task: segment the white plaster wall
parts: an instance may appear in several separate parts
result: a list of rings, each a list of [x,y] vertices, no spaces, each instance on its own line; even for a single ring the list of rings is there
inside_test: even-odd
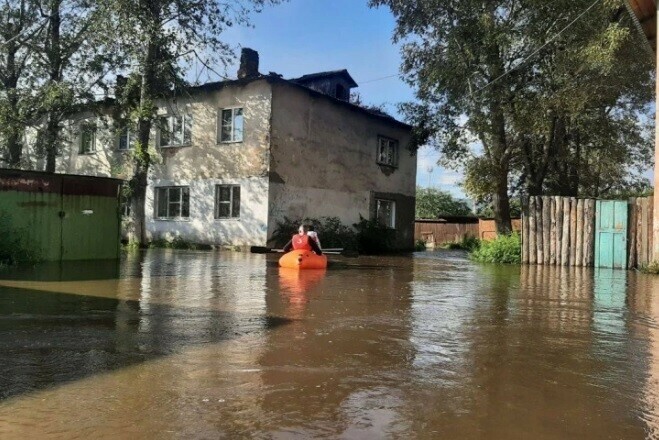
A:
[[[264,245],[266,240],[268,215],[268,182],[271,105],[271,87],[267,80],[258,80],[243,84],[230,84],[215,90],[195,91],[188,95],[158,103],[160,115],[188,114],[193,116],[192,139],[186,146],[159,148],[159,131],[154,127],[150,149],[152,157],[147,193],[146,212],[148,233],[154,238],[179,236],[190,241],[211,244],[244,245]],[[67,122],[63,155],[57,158],[57,172],[117,177],[128,180],[132,175],[131,153],[117,150],[118,141],[108,116],[80,113]],[[158,186],[190,186],[190,218],[186,220],[154,220],[154,189]],[[215,184],[241,184],[241,219],[214,219],[214,204]],[[242,106],[244,110],[244,134],[242,142],[217,143],[217,118],[219,109]],[[95,120],[97,124],[97,152],[87,155],[79,155],[79,126],[81,122]]]
[[[150,239],[166,238],[170,240],[178,236],[196,243],[227,245],[265,245],[267,237],[268,182],[266,177],[249,177],[238,179],[200,179],[196,180],[178,179],[174,180],[162,179],[151,179],[147,190],[146,209],[147,232]],[[188,186],[190,190],[190,215],[189,219],[173,220],[160,220],[155,218],[155,189],[160,186]],[[214,219],[215,186],[220,184],[236,184],[241,186],[241,196],[240,217],[229,219]]]

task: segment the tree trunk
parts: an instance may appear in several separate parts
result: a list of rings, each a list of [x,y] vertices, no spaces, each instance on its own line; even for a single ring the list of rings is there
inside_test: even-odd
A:
[[[59,85],[62,80],[62,58],[60,37],[61,19],[61,6],[62,0],[51,0],[51,4],[49,20],[49,32],[47,46],[47,56],[49,64],[49,79],[50,85]],[[60,125],[60,104],[56,98],[55,101],[48,110],[47,123],[45,137],[46,163],[45,171],[50,172],[55,172],[56,158],[59,137]],[[56,92],[61,94],[61,89]]]
[[[499,177],[498,175],[495,191],[492,202],[493,202],[494,216],[497,234],[509,234],[512,230],[510,214],[510,204],[508,192],[508,173],[503,171]]]
[[[56,157],[57,145],[59,137],[59,119],[54,110],[55,109],[49,111],[47,125],[46,124],[45,137],[46,162],[45,171],[47,172],[55,172],[56,168]]]
[[[147,242],[145,216],[145,204],[148,181],[148,174],[151,160],[148,148],[153,120],[155,116],[155,105],[154,107],[156,84],[157,47],[155,37],[151,35],[147,48],[142,68],[142,78],[140,94],[140,106],[138,124],[138,140],[133,157],[135,158],[135,171],[130,183],[132,200],[131,205],[132,209],[133,229],[129,235],[129,241],[136,242],[141,246],[145,246]]]

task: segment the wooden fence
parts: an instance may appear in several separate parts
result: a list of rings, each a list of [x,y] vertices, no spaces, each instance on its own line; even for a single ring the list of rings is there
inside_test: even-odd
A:
[[[594,266],[595,216],[595,199],[580,199],[554,196],[529,197],[523,208],[522,247],[522,264],[529,264],[571,266]]]
[[[553,196],[535,196],[527,199],[523,204],[522,233],[522,264],[570,266],[594,266],[595,258],[595,240],[596,200]],[[652,242],[652,216],[653,208],[652,197],[630,199],[628,207],[627,260],[629,268],[638,267],[651,262]]]
[[[653,197],[645,197],[643,198],[633,198],[629,200],[628,223],[628,235],[627,239],[628,251],[628,268],[640,267],[649,264],[653,259],[652,255],[653,245]]]
[[[415,220],[415,240],[422,240],[427,243],[432,245],[453,242],[460,242],[465,236],[478,237],[479,233],[479,226],[478,222],[464,223],[451,223],[440,220]]]

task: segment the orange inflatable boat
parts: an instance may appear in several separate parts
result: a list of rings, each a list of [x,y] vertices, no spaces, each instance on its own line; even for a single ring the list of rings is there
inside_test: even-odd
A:
[[[295,269],[325,269],[327,266],[327,257],[324,255],[316,255],[314,252],[306,250],[293,250],[284,254],[279,260],[280,267]]]

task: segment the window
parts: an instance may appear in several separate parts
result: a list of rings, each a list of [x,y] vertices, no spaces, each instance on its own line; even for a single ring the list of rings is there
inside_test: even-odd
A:
[[[124,127],[119,132],[117,148],[121,151],[126,151],[134,148],[135,134],[133,130],[128,127]]]
[[[222,218],[236,218],[240,217],[240,185],[216,185],[215,200],[215,218],[219,219]]]
[[[379,223],[384,226],[392,228],[395,228],[395,202],[390,200],[376,199],[376,218]]]
[[[388,138],[380,136],[378,139],[377,162],[378,164],[390,166],[395,167],[398,165],[398,141]]]
[[[189,194],[189,187],[177,186],[179,187],[164,187],[156,188],[156,217],[160,219],[174,219],[189,218],[189,203],[190,199]]]
[[[192,121],[193,123],[192,116],[188,115],[180,115],[176,116],[172,115],[167,117],[161,118],[160,123],[160,147],[172,147],[185,145],[191,143]]]
[[[96,126],[89,124],[83,124],[80,128],[80,145],[79,154],[93,154],[96,150]]]
[[[243,131],[244,125],[243,108],[232,108],[230,109],[223,109],[220,113],[220,117],[218,122],[219,126],[219,137],[218,141],[223,143],[232,142],[241,142],[243,139]]]

